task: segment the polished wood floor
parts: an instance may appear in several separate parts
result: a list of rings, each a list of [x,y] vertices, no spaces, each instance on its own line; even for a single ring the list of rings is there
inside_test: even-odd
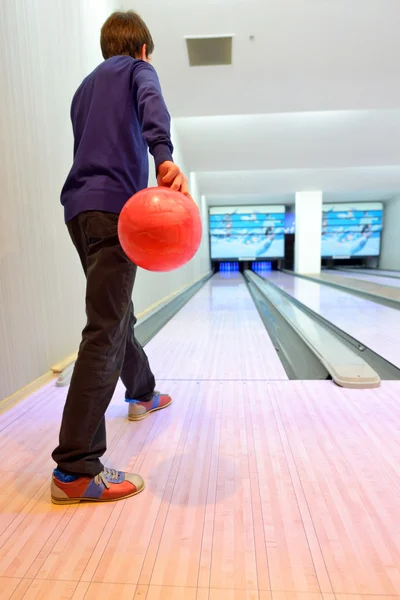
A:
[[[400,314],[398,310],[350,294],[345,291],[322,285],[316,281],[311,281],[276,271],[269,273],[262,273],[263,277],[272,282],[315,312],[320,315],[364,345],[394,365],[400,368]]]
[[[323,281],[326,281],[366,293],[398,302],[400,301],[400,291],[399,286],[394,285],[390,280],[385,286],[384,280],[380,281],[381,278],[377,278],[379,282],[374,282],[371,277],[366,278],[354,277],[344,277],[342,273],[333,271],[323,272],[319,275],[313,276],[313,278]]]
[[[372,271],[371,273],[367,271],[359,271],[352,272],[348,271],[332,270],[324,270],[323,273],[329,275],[333,275],[346,278],[344,279],[354,279],[375,284],[380,286],[378,289],[381,289],[381,286],[398,288],[400,287],[400,278],[395,275],[391,276],[385,276],[385,272],[379,273]]]
[[[258,315],[246,301],[240,280],[222,285],[217,281],[209,285],[217,289],[214,306],[217,331],[225,331],[228,323],[237,328],[242,353],[233,342],[225,347],[221,336],[217,336],[209,353],[218,356],[224,377],[218,380],[214,363],[201,348],[204,368],[198,379],[190,376],[195,366],[191,355],[189,372],[185,372],[183,353],[181,374],[158,382],[158,387],[173,393],[174,405],[140,423],[128,423],[122,390],[119,386],[108,413],[109,446],[106,463],[111,467],[141,472],[148,486],[140,496],[116,504],[57,507],[50,503],[49,482],[52,466],[50,453],[55,444],[66,390],[52,383],[0,417],[0,600],[385,600],[400,598],[400,383],[384,383],[379,390],[357,391],[340,389],[330,382],[292,382],[280,377],[273,348],[267,345],[263,358],[270,366],[271,379],[255,376],[250,362],[260,360],[258,344],[252,356],[251,335],[240,331],[241,315],[249,328],[258,323]],[[202,298],[207,295],[210,310],[210,288],[203,290],[171,323],[171,339],[165,341],[165,353],[174,352],[173,328],[195,308],[199,318]],[[238,380],[238,358],[249,364],[240,371],[242,379]],[[155,339],[148,354],[160,352]],[[153,357],[156,372],[164,366]],[[187,333],[192,344],[193,329]]]

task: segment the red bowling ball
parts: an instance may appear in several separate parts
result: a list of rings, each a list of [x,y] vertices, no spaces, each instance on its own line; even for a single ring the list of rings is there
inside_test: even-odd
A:
[[[195,202],[179,192],[173,191],[166,187],[153,187],[141,191],[131,197],[125,205],[120,215],[118,226],[118,232],[121,245],[126,254],[134,264],[149,271],[166,272],[179,268],[188,262],[196,253],[201,243],[202,229],[199,211]]]

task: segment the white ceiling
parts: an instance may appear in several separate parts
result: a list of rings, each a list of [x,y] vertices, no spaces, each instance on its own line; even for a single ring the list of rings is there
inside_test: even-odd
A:
[[[355,167],[400,164],[400,110],[376,111],[311,112],[278,114],[208,117],[175,119],[175,125],[187,167],[193,171],[321,168],[332,167]]]
[[[295,204],[295,194],[281,194],[280,193],[262,196],[256,195],[212,195],[207,195],[207,202],[209,206],[238,206],[243,205],[245,200],[245,204],[252,205],[283,205],[290,206]],[[366,192],[348,192],[324,192],[324,202],[330,204],[337,203],[373,202],[377,201],[385,203],[389,201],[398,193],[394,191]]]
[[[390,108],[399,108],[400,88],[398,61],[400,53],[400,39],[399,32],[400,0],[134,0],[125,0],[125,6],[139,11],[152,31],[156,46],[154,60],[173,117],[209,115],[280,113],[278,112]],[[189,68],[185,44],[185,36],[233,34],[233,66]],[[255,36],[255,42],[248,40],[251,35]]]
[[[354,192],[361,197],[394,194],[400,189],[400,82],[399,71],[400,39],[398,28],[400,17],[400,0],[167,0],[137,0],[134,6],[150,26],[156,45],[154,64],[159,73],[165,96],[175,122],[182,153],[188,169],[197,173],[201,191],[214,203],[219,198],[222,203],[234,195],[239,202],[247,201],[248,194],[260,197],[271,197],[275,194],[290,194],[304,187],[319,188],[343,197]],[[232,66],[189,68],[185,44],[185,36],[234,34]]]
[[[216,199],[227,200],[240,197],[247,198],[252,197],[251,203],[256,195],[262,199],[276,197],[276,195],[294,195],[297,190],[324,190],[324,197],[336,194],[336,201],[342,201],[351,196],[352,201],[376,200],[389,199],[397,195],[400,188],[400,166],[374,167],[339,169],[294,169],[243,171],[235,172],[234,177],[231,171],[199,173],[198,178],[200,188],[212,204],[217,204]]]

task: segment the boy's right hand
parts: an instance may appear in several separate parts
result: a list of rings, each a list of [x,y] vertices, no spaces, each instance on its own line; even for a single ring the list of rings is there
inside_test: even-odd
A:
[[[159,165],[157,173],[157,181],[159,186],[169,187],[171,189],[175,191],[179,191],[191,199],[188,188],[188,180],[177,165],[171,161],[165,161]]]

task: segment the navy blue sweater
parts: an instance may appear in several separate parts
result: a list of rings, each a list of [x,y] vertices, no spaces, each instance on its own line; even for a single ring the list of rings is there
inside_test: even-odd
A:
[[[125,56],[117,56],[107,60],[95,69],[83,82],[73,98],[71,113],[74,137],[74,162],[61,193],[61,201],[64,207],[66,222],[82,211],[95,210],[118,213],[131,195],[148,186],[148,148],[154,157],[156,166],[167,160],[172,160],[173,147],[170,136],[170,117],[163,99],[158,77],[153,67],[146,62]]]

